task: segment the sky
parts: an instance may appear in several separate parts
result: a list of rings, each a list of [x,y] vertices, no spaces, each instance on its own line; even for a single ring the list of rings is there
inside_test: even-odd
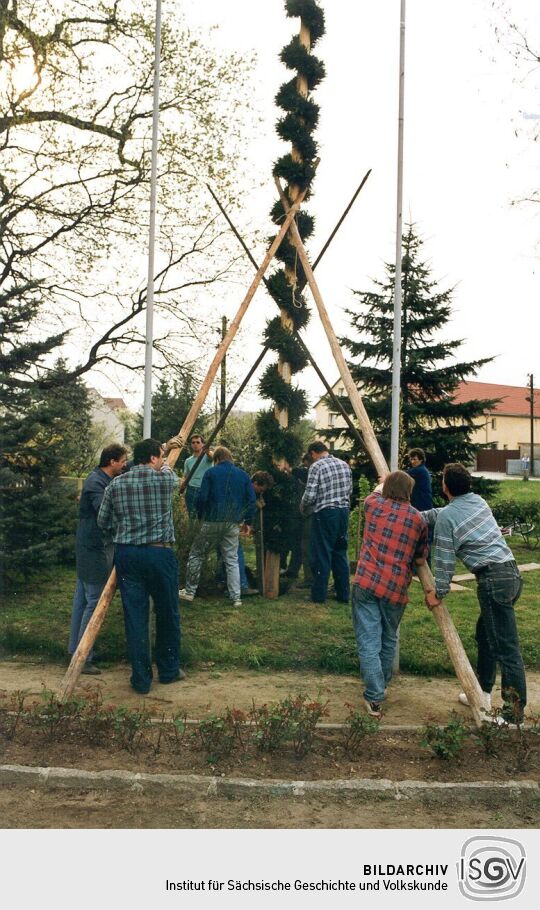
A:
[[[526,0],[492,4],[486,0],[456,0],[451,4],[422,0],[408,0],[406,22],[403,222],[413,220],[425,241],[424,253],[441,288],[454,287],[453,317],[443,334],[448,339],[463,338],[459,361],[497,356],[476,375],[482,381],[525,386],[530,371],[538,375],[538,271],[540,251],[540,206],[512,204],[538,187],[538,148],[531,137],[540,117],[540,68],[516,67],[511,53],[513,36],[505,27],[504,11],[540,45],[540,8]],[[318,283],[338,336],[348,331],[344,309],[353,303],[352,289],[370,289],[370,278],[384,278],[384,263],[395,258],[399,34],[400,1],[322,0],[327,32],[314,51],[325,62],[327,76],[314,95],[322,110],[317,136],[321,160],[308,210],[316,216],[316,233],[308,245],[313,259],[367,170],[373,169],[367,184],[317,272]],[[261,190],[241,196],[242,218],[266,228],[275,193],[271,172],[273,161],[286,149],[273,130],[278,115],[273,100],[279,85],[291,76],[278,61],[279,50],[298,30],[299,20],[286,18],[283,0],[226,0],[184,0],[182,7],[188,26],[201,30],[217,48],[258,53],[252,96],[261,113],[261,126],[249,142],[254,167],[262,182]],[[329,382],[339,376],[321,326],[314,316],[305,338]],[[242,365],[246,339],[254,343],[261,335],[261,313],[273,315],[273,305],[262,290],[255,298],[242,333]],[[322,392],[321,383],[309,369],[299,377],[313,404]],[[241,288],[235,287],[221,300],[222,313],[231,317],[239,305]],[[244,408],[258,406],[254,387],[241,401]],[[230,360],[241,377],[237,350]],[[164,17],[171,1],[163,0]],[[498,42],[496,28],[503,29]]]

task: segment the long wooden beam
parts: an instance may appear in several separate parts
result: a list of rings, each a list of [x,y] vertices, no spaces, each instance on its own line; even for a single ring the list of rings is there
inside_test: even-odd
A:
[[[308,348],[304,340],[299,333],[295,331],[295,337],[303,349],[312,367],[323,384],[334,405],[345,421],[347,425],[359,444],[363,447],[364,441],[342,404],[335,394]],[[350,201],[320,252],[312,266],[312,272],[321,260],[370,175],[372,170],[369,168]],[[217,196],[208,183],[207,187],[218,207],[227,221],[233,233],[236,237],[256,270],[258,269],[258,265],[252,253]],[[308,282],[304,274],[299,282],[298,289],[301,293]],[[247,381],[247,378],[238,391],[238,395],[242,391]],[[268,281],[264,277],[263,281],[268,290]],[[264,351],[268,350],[268,345],[265,345]],[[192,470],[196,469],[195,465]]]
[[[179,447],[170,450],[167,461],[171,468],[175,466],[183,444],[186,440],[205,402],[208,392],[226,353],[239,328],[240,324],[259,285],[276,252],[288,231],[308,189],[300,193],[294,204],[290,207],[278,233],[272,242],[226,334],[218,348],[199,391],[181,428],[177,437]],[[67,700],[71,695],[106,615],[116,589],[116,573],[113,569],[85,631],[72,658],[61,685],[59,696],[62,700]]]
[[[69,699],[72,694],[88,656],[93,646],[104,620],[109,606],[113,598],[116,588],[116,571],[114,566],[83,635],[74,653],[59,690],[59,698],[63,701]]]
[[[293,220],[290,230],[292,241],[297,251],[306,276],[342,380],[348,393],[362,432],[366,448],[379,475],[385,475],[389,469],[376,439],[364,406],[340,347],[314,276],[307,254],[296,225]],[[483,719],[482,713],[483,703],[482,692],[450,615],[444,603],[431,610],[440,629],[457,675],[469,701],[477,728],[481,726]],[[435,590],[435,583],[429,565],[419,566],[418,576],[425,591]],[[285,211],[290,212],[290,207],[277,176],[275,180]]]
[[[203,406],[212,383],[216,375],[222,360],[237,332],[241,322],[258,287],[276,252],[288,231],[291,224],[302,203],[307,191],[306,187],[299,195],[294,204],[290,207],[278,233],[272,242],[236,314],[230,324],[227,333],[218,348],[199,391],[177,436],[180,447],[171,451],[167,460],[172,468],[177,461],[182,446],[185,442]]]

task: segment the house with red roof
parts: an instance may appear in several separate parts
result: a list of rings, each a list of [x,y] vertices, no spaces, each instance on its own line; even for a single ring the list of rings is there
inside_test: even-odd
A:
[[[484,422],[476,431],[473,440],[479,444],[488,445],[493,449],[510,449],[529,454],[530,446],[531,414],[530,392],[527,386],[513,386],[473,381],[463,381],[458,387],[454,397],[457,402],[486,398],[499,399],[490,412],[486,412]],[[540,457],[540,390],[534,390],[534,432],[536,457]]]
[[[478,453],[479,462],[477,466],[484,470],[505,470],[505,458],[519,459],[524,454],[530,455],[531,416],[530,395],[528,386],[514,386],[474,381],[463,381],[458,386],[454,395],[456,402],[460,403],[475,399],[499,399],[492,409],[486,412],[478,423],[472,441],[482,447]],[[325,395],[315,405],[315,423],[317,430],[340,427],[345,427],[345,420],[327,404]],[[540,389],[534,391],[534,419],[535,461],[540,459]],[[338,398],[345,395],[343,381],[338,380],[332,388]],[[491,455],[485,451],[485,447],[501,452],[499,456]],[[335,447],[341,447],[343,439],[336,439]]]

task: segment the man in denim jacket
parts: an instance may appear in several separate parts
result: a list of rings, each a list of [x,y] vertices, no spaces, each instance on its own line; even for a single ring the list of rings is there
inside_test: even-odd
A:
[[[200,531],[191,548],[187,563],[185,588],[180,591],[180,599],[189,602],[193,601],[199,582],[204,559],[210,547],[218,547],[221,553],[226,573],[229,595],[235,607],[241,607],[241,592],[238,553],[240,525],[245,533],[250,533],[256,509],[256,497],[249,475],[234,464],[231,452],[225,446],[218,446],[213,453],[214,466],[205,472],[196,501],[197,516],[202,520]]]

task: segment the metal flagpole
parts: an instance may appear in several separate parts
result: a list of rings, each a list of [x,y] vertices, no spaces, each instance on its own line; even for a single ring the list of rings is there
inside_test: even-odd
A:
[[[150,212],[147,290],[144,389],[143,435],[146,439],[151,436],[152,376],[153,334],[154,274],[155,242],[157,179],[158,134],[161,34],[161,0],[156,0],[155,39],[152,138],[150,187]]]
[[[398,144],[397,197],[396,236],[396,251],[394,297],[394,327],[392,377],[391,440],[390,465],[392,471],[397,470],[399,455],[400,401],[401,347],[401,307],[402,289],[401,284],[402,234],[403,161],[404,94],[405,38],[405,24],[406,0],[401,0],[400,19],[400,51],[399,76]]]
[[[406,0],[401,0],[400,13],[400,47],[399,70],[398,141],[397,193],[395,279],[394,286],[394,327],[392,373],[391,434],[390,467],[392,471],[397,470],[399,463],[401,352],[402,285],[402,208],[403,186],[403,149],[404,115],[404,78],[405,56],[405,26]],[[400,668],[400,631],[398,627],[396,647],[393,664],[393,672],[397,674]]]

